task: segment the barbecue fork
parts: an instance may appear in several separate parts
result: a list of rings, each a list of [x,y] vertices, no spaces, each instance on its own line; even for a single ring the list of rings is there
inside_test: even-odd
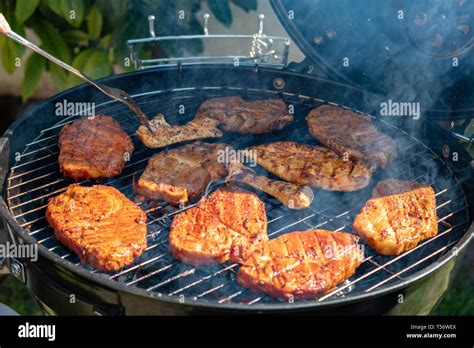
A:
[[[46,52],[28,40],[11,30],[10,26],[4,16],[0,12],[0,33],[20,44],[30,49],[80,78],[86,82],[92,85],[100,91],[111,98],[121,102],[128,106],[130,109],[136,116],[142,125],[146,126],[150,131],[154,132],[155,129],[139,106],[135,103],[130,95],[124,91],[120,89],[107,86],[92,79],[78,70]]]

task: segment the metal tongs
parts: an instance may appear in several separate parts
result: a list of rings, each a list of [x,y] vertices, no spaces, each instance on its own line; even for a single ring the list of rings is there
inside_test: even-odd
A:
[[[77,76],[95,87],[100,91],[111,98],[121,102],[128,106],[137,117],[141,124],[147,127],[150,131],[154,132],[155,129],[145,114],[133,100],[129,94],[120,89],[110,87],[95,81],[75,68],[71,66],[51,55],[23,37],[12,31],[5,17],[0,12],[0,33],[5,35],[9,38],[41,55],[47,59]]]

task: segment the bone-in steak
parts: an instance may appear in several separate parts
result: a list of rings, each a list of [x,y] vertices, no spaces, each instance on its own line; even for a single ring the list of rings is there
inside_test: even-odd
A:
[[[438,227],[436,211],[436,202],[434,190],[428,186],[424,186],[406,192],[374,198],[367,201],[361,212],[357,215],[354,221],[353,228],[355,232],[364,239],[367,244],[383,255],[396,255],[402,252],[413,248],[421,241],[434,236],[438,234]],[[413,183],[407,183],[408,187]]]
[[[122,170],[126,161],[131,155],[134,149],[133,144],[129,136],[124,132],[119,123],[110,116],[102,115],[98,115],[92,118],[82,118],[64,126],[60,133],[59,140],[59,163],[61,172],[75,180],[88,178],[111,177],[118,175]]]
[[[256,195],[238,188],[232,188],[218,189],[210,195],[205,197],[198,205],[179,214],[174,218],[171,226],[169,238],[171,251],[174,256],[183,262],[200,265],[225,262],[229,260],[235,262],[243,262],[251,253],[259,251],[267,240],[267,222],[264,204]]]
[[[364,162],[373,173],[378,167],[385,167],[396,155],[396,145],[393,139],[378,130],[373,124],[371,118],[339,107],[328,105],[322,105],[312,110],[307,117],[309,132],[325,146],[342,155],[347,152],[351,159]]]
[[[223,135],[222,131],[216,127],[220,123],[215,120],[205,118],[191,121],[183,125],[169,125],[162,114],[158,114],[153,120],[149,121],[155,129],[153,132],[143,125],[139,127],[136,133],[137,137],[142,141],[144,145],[150,148],[158,148],[177,143],[198,139],[222,137]]]
[[[90,187],[75,185],[70,185],[67,191],[53,198],[49,202],[46,213],[46,219],[54,231],[57,239],[80,257],[82,263],[86,262],[96,268],[107,271],[117,270],[133,262],[135,258],[141,255],[146,246],[146,214],[132,202],[116,189],[112,187],[97,185]]]
[[[171,150],[159,152],[150,159],[144,172],[138,181],[137,189],[137,193],[149,199],[162,199],[172,204],[186,203],[190,198],[202,194],[211,180],[217,179],[226,175],[227,171],[224,162],[219,160],[220,152],[225,150],[230,145],[219,143],[214,144],[197,142]]]
[[[341,282],[352,275],[360,264],[363,258],[363,252],[357,243],[358,238],[348,233],[323,230],[309,230],[304,232],[293,232],[282,235],[268,242],[261,253],[255,253],[250,256],[238,272],[237,279],[240,284],[251,289],[264,292],[273,297],[280,298],[314,298],[329,291]]]
[[[371,175],[367,167],[360,162],[354,162],[350,160],[345,160],[332,151],[323,147],[306,145],[306,144],[287,141],[280,141],[256,146],[249,148],[248,151],[256,151],[258,163],[270,172],[285,180],[295,183],[305,185],[309,185],[326,190],[343,191],[352,191],[360,189],[366,186],[370,182]]]
[[[266,99],[247,102],[241,98],[236,96],[228,97],[214,98],[206,101],[198,109],[195,120],[206,119],[213,119],[218,121],[222,129],[226,131],[245,133],[259,134],[281,129],[293,121],[293,116],[288,113],[287,107],[284,101],[279,99]]]

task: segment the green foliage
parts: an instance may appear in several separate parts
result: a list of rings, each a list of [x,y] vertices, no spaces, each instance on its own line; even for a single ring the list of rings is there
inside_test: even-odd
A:
[[[40,1],[41,0],[17,0],[15,8],[15,15],[17,22],[21,25],[32,15],[38,6]]]
[[[232,15],[228,1],[218,0],[209,0],[209,7],[218,20],[226,26],[229,27],[232,23]]]
[[[42,75],[46,68],[46,60],[41,56],[36,54],[32,54],[26,63],[25,72],[25,76],[28,76],[23,80],[22,97],[23,101],[28,100],[33,94],[39,82]]]
[[[60,11],[65,19],[70,24],[75,28],[79,28],[83,20],[84,16],[84,1],[70,0],[62,0],[60,4]]]
[[[93,40],[97,40],[100,36],[102,29],[103,21],[103,17],[99,10],[98,10],[97,6],[93,5],[88,15],[87,22],[87,27],[90,39]]]
[[[232,0],[233,3],[238,6],[242,8],[245,12],[254,11],[257,9],[257,0]]]
[[[201,34],[203,30],[199,14],[202,9],[202,1],[197,0],[19,0],[0,0],[0,9],[15,32],[25,37],[25,28],[32,29],[39,39],[39,46],[48,52],[94,78],[99,78],[111,74],[113,65],[119,65],[125,72],[134,68],[124,66],[124,59],[129,56],[126,40],[133,38],[149,36],[146,16],[153,13],[157,19],[156,31],[157,35],[170,35]],[[49,72],[56,88],[60,90],[74,86],[82,81],[53,64],[34,54],[26,61],[22,97],[25,101],[33,95],[44,72]],[[182,44],[171,43],[155,44],[142,48],[140,56],[149,58],[182,55],[186,53],[199,55],[203,50],[203,43],[199,40],[191,40]],[[228,27],[233,23],[230,2],[248,12],[257,9],[257,0],[209,0],[208,4],[215,18]],[[11,74],[16,70],[16,58],[21,58],[26,49],[0,34],[1,59],[4,69]],[[178,11],[186,11],[185,19],[177,19]]]
[[[66,62],[70,64],[71,58],[70,48],[63,37],[55,26],[49,22],[39,19],[35,19],[33,26],[35,30],[41,41],[41,48],[42,48],[49,53]]]

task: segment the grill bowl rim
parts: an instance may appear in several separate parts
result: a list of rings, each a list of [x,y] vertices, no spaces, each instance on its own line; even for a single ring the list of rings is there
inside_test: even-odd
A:
[[[95,274],[80,266],[76,266],[38,243],[32,236],[28,235],[13,217],[2,195],[1,199],[0,212],[11,228],[17,233],[18,237],[30,244],[38,244],[40,256],[53,263],[65,268],[72,273],[84,278],[91,282],[117,291],[145,297],[160,301],[203,309],[240,311],[244,312],[304,310],[329,308],[362,301],[379,297],[407,287],[415,283],[419,280],[433,273],[463,251],[474,236],[474,223],[473,221],[459,241],[444,255],[429,265],[405,278],[391,285],[386,285],[375,290],[346,297],[340,297],[334,296],[323,301],[304,301],[291,303],[285,302],[268,304],[258,303],[253,305],[233,303],[218,303],[206,300],[194,300],[190,298],[184,303],[176,296],[162,294],[132,286]],[[185,66],[167,66],[115,75],[99,80],[104,83],[113,84],[114,80],[129,76],[146,75],[165,70],[188,69],[202,69],[203,64],[208,69],[223,68],[235,70],[243,70],[254,71],[254,67],[233,67],[228,65],[211,63],[207,64],[196,63]],[[54,100],[82,89],[92,87],[82,84],[52,96],[34,107],[27,110],[8,128],[2,136],[8,138],[20,124],[34,115],[37,109],[54,102]],[[350,89],[367,94],[374,95],[356,87],[322,78],[287,70],[259,67],[259,71],[277,73],[286,76],[298,77],[306,79],[312,79]],[[451,139],[446,131],[429,120],[423,119],[432,126],[436,127],[446,139]],[[459,144],[455,143],[460,155],[470,157],[466,150]],[[7,175],[2,180],[2,192]],[[6,167],[4,173],[8,172],[9,166]],[[0,154],[5,150],[0,149]],[[456,252],[452,251],[455,246]]]

